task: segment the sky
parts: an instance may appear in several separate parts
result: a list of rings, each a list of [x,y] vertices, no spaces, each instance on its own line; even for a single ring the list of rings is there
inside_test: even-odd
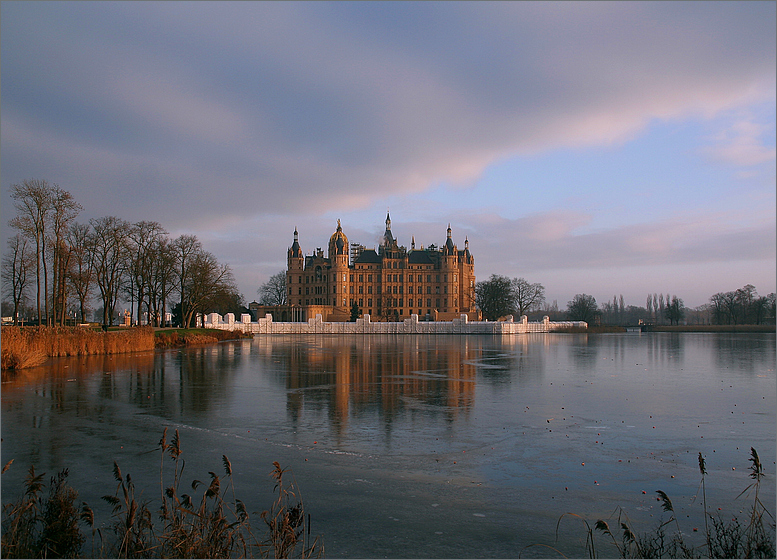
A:
[[[460,250],[468,239],[478,281],[497,274],[544,285],[547,299],[563,308],[578,293],[593,295],[600,304],[622,294],[626,304],[644,306],[647,293],[672,293],[692,308],[707,303],[711,295],[753,284],[762,296],[775,291],[777,260],[775,138],[777,2],[67,2],[1,2],[0,7],[0,211],[4,251],[15,212],[9,193],[12,185],[36,177],[70,192],[83,207],[78,222],[111,215],[132,222],[156,220],[173,236],[192,233],[223,263],[229,264],[247,303],[257,298],[257,288],[285,266],[295,227],[305,255],[325,247],[339,220],[350,241],[376,248],[390,211],[393,234],[403,246],[444,244],[448,225]]]

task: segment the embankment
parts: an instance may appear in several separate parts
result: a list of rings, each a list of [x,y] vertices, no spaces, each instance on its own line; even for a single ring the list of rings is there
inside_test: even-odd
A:
[[[42,364],[50,357],[124,353],[153,350],[155,346],[154,330],[150,327],[144,327],[104,332],[82,327],[8,327],[2,327],[2,348],[0,360],[2,369],[21,369]]]

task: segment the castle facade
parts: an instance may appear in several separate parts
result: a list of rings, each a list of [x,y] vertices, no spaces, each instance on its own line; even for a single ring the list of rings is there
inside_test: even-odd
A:
[[[321,314],[324,321],[349,321],[354,304],[358,305],[360,315],[369,314],[373,321],[401,321],[415,314],[422,320],[451,320],[465,314],[472,320],[480,319],[475,304],[475,285],[474,260],[466,238],[463,251],[453,242],[450,225],[447,230],[447,239],[441,247],[431,245],[427,248],[416,249],[414,237],[409,250],[395,239],[391,230],[391,218],[387,213],[385,233],[377,250],[355,243],[350,244],[338,220],[336,231],[330,237],[326,257],[322,248],[305,257],[299,242],[298,233],[295,228],[293,244],[288,250],[286,280],[287,306],[275,306],[274,310],[257,308],[258,316],[271,311],[275,320],[304,321]]]

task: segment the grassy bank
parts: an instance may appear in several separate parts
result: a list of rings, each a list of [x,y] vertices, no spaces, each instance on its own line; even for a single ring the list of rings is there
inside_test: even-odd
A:
[[[2,328],[2,349],[0,362],[2,369],[19,369],[41,365],[50,357],[73,356],[105,354],[115,354],[153,350],[155,341],[153,328],[145,327],[104,332],[82,327],[15,327],[7,326]]]
[[[7,326],[2,328],[2,369],[22,369],[41,365],[50,357],[78,356],[106,354],[119,354],[151,350],[217,343],[221,341],[253,337],[240,331],[228,331],[216,329],[163,329],[155,331],[150,327],[126,328],[111,330],[107,332],[97,329],[82,327],[17,327]]]
[[[235,340],[243,338],[253,338],[252,334],[236,330],[231,331],[218,329],[162,329],[155,332],[155,347],[160,349],[173,348],[214,343],[227,340]]]
[[[652,332],[702,332],[725,333],[770,333],[774,334],[777,328],[773,325],[696,325],[652,326]]]
[[[663,325],[649,325],[645,332],[671,332],[704,333],[770,333],[774,334],[776,331],[775,325]],[[604,325],[590,325],[586,328],[572,327],[573,328],[555,330],[554,332],[599,334],[608,333],[623,333],[627,332],[626,327],[622,326]]]

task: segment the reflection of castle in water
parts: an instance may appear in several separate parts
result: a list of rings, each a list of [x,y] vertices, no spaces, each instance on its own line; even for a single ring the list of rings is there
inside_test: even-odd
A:
[[[333,423],[342,424],[350,417],[364,414],[377,408],[381,414],[389,419],[402,411],[418,411],[424,414],[443,414],[451,419],[471,409],[475,393],[476,360],[480,357],[480,343],[471,337],[441,337],[431,342],[421,337],[378,336],[363,337],[311,337],[301,340],[297,337],[271,337],[255,339],[258,353],[264,357],[283,373],[287,390],[287,409],[295,420],[299,418],[304,407],[327,408]]]

